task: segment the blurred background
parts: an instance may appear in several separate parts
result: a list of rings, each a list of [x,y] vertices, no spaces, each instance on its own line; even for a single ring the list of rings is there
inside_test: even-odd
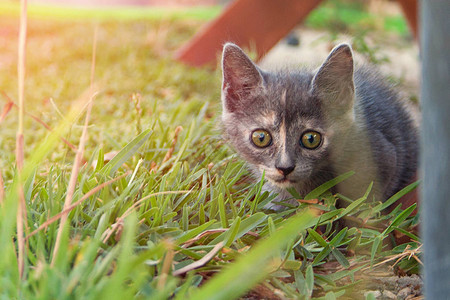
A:
[[[27,111],[47,124],[55,124],[65,112],[73,100],[89,87],[94,30],[98,28],[95,78],[100,90],[94,108],[91,136],[95,136],[95,142],[107,148],[114,148],[136,132],[133,127],[120,125],[129,122],[133,123],[136,116],[127,112],[134,111],[133,95],[140,94],[142,124],[148,124],[156,112],[162,120],[183,124],[183,119],[179,114],[177,120],[173,121],[173,110],[183,104],[183,115],[188,116],[208,101],[207,117],[212,118],[220,111],[220,73],[215,62],[208,66],[194,67],[179,58],[180,49],[195,41],[196,37],[210,27],[235,1],[209,0],[31,0],[28,6],[28,18],[26,84]],[[335,44],[345,41],[352,45],[359,63],[375,64],[392,83],[400,87],[406,98],[416,103],[419,90],[418,47],[412,32],[397,1],[379,0],[328,0],[322,2],[284,35],[279,35],[277,43],[266,52],[259,62],[263,68],[280,68],[317,67]],[[17,47],[20,1],[0,0],[0,105],[6,105],[17,100]],[[15,113],[4,117],[3,131],[0,140],[2,148],[9,151],[1,151],[0,164],[12,161],[16,119]],[[29,117],[26,121],[35,134],[27,137],[27,142],[31,144],[45,135],[47,131]],[[258,48],[250,42],[244,49],[255,57]]]

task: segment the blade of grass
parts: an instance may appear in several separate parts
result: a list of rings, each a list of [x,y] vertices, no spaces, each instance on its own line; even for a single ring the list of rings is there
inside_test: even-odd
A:
[[[389,233],[409,216],[415,209],[417,205],[418,204],[413,204],[398,215],[387,228],[383,231],[382,235],[386,235]]]
[[[323,259],[327,257],[330,253],[332,249],[331,246],[327,245],[327,246],[323,248],[321,252],[315,257],[312,263],[313,266],[316,266],[323,263]]]
[[[285,221],[273,235],[266,239],[259,242],[245,255],[238,258],[229,268],[225,269],[214,277],[203,286],[191,294],[191,299],[208,299],[212,300],[237,298],[266,277],[271,270],[270,262],[273,255],[285,247],[292,239],[299,232],[314,224],[315,218],[310,209],[305,211]]]
[[[51,224],[58,220],[64,215],[66,215],[72,210],[84,201],[105,187],[129,175],[130,173],[128,172],[116,178],[110,180],[106,182],[99,185],[85,194],[85,195],[75,202],[63,210],[63,211],[47,220],[41,225],[27,236],[26,239],[28,239],[32,236],[39,232],[41,230],[46,228]]]
[[[124,218],[130,214],[130,213],[141,205],[142,205],[144,201],[148,200],[150,198],[162,195],[181,194],[186,194],[192,192],[188,190],[183,190],[181,191],[165,191],[153,193],[146,196],[133,203],[133,205],[129,207],[125,213],[120,217],[123,218]],[[119,177],[122,178],[122,176]]]
[[[261,223],[266,220],[267,217],[268,216],[261,212],[259,212],[247,218],[240,222],[239,230],[238,231],[235,237],[235,239],[242,237],[243,235],[252,230]],[[208,244],[210,245],[214,245],[221,241],[223,241],[226,236],[226,232],[220,235]]]
[[[23,134],[23,121],[25,105],[25,98],[24,94],[25,88],[25,69],[26,53],[27,19],[27,0],[20,0],[21,7],[20,22],[18,48],[18,65],[17,63],[18,71],[18,93],[19,105],[18,128],[18,134]]]
[[[12,107],[17,107],[15,108],[19,109],[19,106],[13,102],[9,96],[3,91],[2,90],[2,95],[6,98],[8,102],[6,105],[8,107],[4,107],[4,109],[1,116],[0,117],[0,123],[3,121],[6,115]],[[48,131],[52,131],[53,129],[46,123],[42,120],[40,119],[36,116],[26,111],[23,113],[30,117],[37,122],[47,129]],[[66,144],[74,151],[76,151],[76,147],[63,137],[61,137],[61,140]]]
[[[4,201],[0,235],[1,244],[4,245],[3,252],[3,256],[0,260],[0,268],[3,272],[14,273],[11,269],[12,264],[18,263],[17,254],[15,247],[15,243],[11,242],[11,236],[15,235],[16,224],[18,205],[20,180],[19,182],[19,172],[17,172],[11,183],[6,191]],[[47,135],[33,150],[30,155],[20,174],[24,181],[30,176],[55,147],[60,137],[64,135],[72,125],[79,112],[83,110],[85,104],[88,100],[86,91],[80,97],[71,103],[70,111],[54,130]],[[11,279],[20,278],[18,271],[17,274],[11,275]],[[17,264],[17,271],[19,270]],[[18,296],[12,298],[18,298]]]
[[[230,247],[233,242],[234,241],[239,229],[241,221],[241,217],[237,217],[229,229],[225,234],[225,239],[224,237],[225,245],[226,247]]]
[[[373,184],[373,182],[371,182],[364,195],[360,198],[354,201],[349,205],[341,212],[340,217],[346,216],[352,212],[366,200],[372,188]]]
[[[157,287],[159,290],[163,290],[166,283],[166,282],[168,275],[172,268],[173,261],[175,254],[174,249],[174,245],[171,243],[167,241],[166,244],[168,250],[166,253],[161,271],[161,275],[160,275],[157,283]]]
[[[417,181],[407,186],[395,194],[383,203],[378,209],[378,211],[382,211],[393,204],[399,199],[410,192],[414,190],[420,183],[420,181]]]
[[[371,250],[371,258],[370,265],[373,265],[373,261],[374,263],[376,253],[379,251],[380,246],[383,239],[383,236],[381,235],[379,235],[374,239],[373,244]]]
[[[214,221],[216,220],[212,220],[205,223],[189,231],[184,233],[176,240],[176,244],[179,245],[186,243],[188,241],[198,235],[209,227],[216,222]]]
[[[13,106],[13,102],[8,99],[8,101],[4,106],[2,112],[0,116],[0,123],[3,122],[6,117],[10,111]],[[5,92],[2,91],[2,94],[5,95],[6,95]]]
[[[172,156],[175,149],[175,147],[177,143],[179,134],[183,129],[183,127],[181,126],[177,126],[175,130],[173,139],[171,145],[164,158],[162,162],[162,164],[163,164],[169,160]]]
[[[407,236],[413,240],[415,241],[419,241],[421,239],[418,236],[402,228],[398,227],[393,227],[394,230],[398,231]]]
[[[5,197],[5,193],[4,184],[3,178],[1,170],[0,171],[0,205],[2,205]]]
[[[173,276],[178,276],[186,273],[190,271],[201,267],[205,265],[223,248],[224,244],[224,242],[220,242],[216,245],[215,245],[213,249],[200,259],[191,264],[188,265],[180,269],[173,272]]]
[[[221,192],[218,196],[218,204],[220,220],[223,228],[227,228],[229,227],[228,220],[226,216],[226,213],[224,201],[224,196]]]
[[[308,296],[311,297],[313,291],[314,285],[314,274],[312,265],[309,265],[306,270],[305,277],[306,291]]]
[[[25,71],[26,49],[27,21],[27,0],[21,0],[21,7],[18,49],[18,61],[17,65],[18,71],[18,91],[19,101],[18,124],[18,129],[16,137],[16,161],[18,172],[18,179],[19,183],[18,188],[18,200],[17,221],[16,219],[17,227],[18,261],[19,275],[22,278],[24,274],[25,256],[24,258],[25,249],[24,228],[27,219],[26,210],[26,206],[21,173],[23,169],[24,161],[24,133],[23,124],[24,112],[25,98],[24,94],[25,90]]]
[[[68,115],[67,113],[57,127],[46,136],[43,140],[35,149],[27,160],[27,163],[24,167],[22,174],[22,178],[27,179],[37,167],[44,159],[54,148],[60,137],[64,135],[68,131],[79,114],[90,100],[90,94],[89,90],[85,90],[78,99],[74,100]]]
[[[349,228],[345,227],[330,241],[330,245],[336,247],[338,247],[340,242],[341,242],[344,237],[346,236],[348,229]]]
[[[135,242],[136,231],[138,223],[135,215],[133,214],[128,217],[124,225],[122,237],[118,245],[119,251],[113,271],[108,275],[109,279],[102,287],[103,291],[99,299],[131,299],[132,295],[131,294],[134,288],[129,288],[131,289],[124,288],[123,283],[130,279],[130,274],[136,266],[132,263],[135,257],[133,254],[133,246]],[[170,245],[165,242],[166,249],[169,250]],[[171,260],[167,262],[169,268],[171,265]],[[173,250],[171,250],[173,254]]]
[[[326,182],[313,190],[304,197],[305,200],[309,200],[318,198],[321,195],[325,192],[339,183],[345,180],[351,176],[355,174],[355,172],[354,171],[350,171],[348,172],[343,174],[333,179]]]
[[[17,222],[16,220],[17,226],[17,233],[18,255],[18,261],[19,275],[21,279],[24,277],[25,255],[24,257],[25,249],[25,243],[24,232],[25,220],[27,220],[26,211],[26,206],[23,189],[21,185],[19,185],[18,190],[18,199]],[[19,174],[19,182],[22,182],[21,177]]]
[[[347,268],[351,265],[350,264],[346,257],[337,249],[332,249],[332,253],[336,259],[343,267]]]
[[[76,153],[73,166],[65,199],[64,204],[64,210],[70,207],[77,182],[79,171],[83,158],[85,145],[87,141],[87,134],[91,111],[94,98],[93,83],[94,74],[95,70],[95,60],[97,44],[98,27],[95,28],[94,35],[92,52],[91,79],[90,88],[91,100],[88,104],[84,125],[78,148]],[[54,247],[51,266],[52,265],[53,267],[58,253],[62,237],[64,227],[68,217],[68,214],[62,214],[61,219]]]
[[[295,285],[301,295],[305,295],[307,294],[306,285],[306,281],[304,276],[301,270],[296,270],[294,273]]]
[[[314,229],[308,228],[307,230],[308,232],[311,236],[320,246],[324,247],[328,246],[328,243],[323,239],[321,235],[317,233]]]
[[[108,174],[112,176],[127,160],[133,156],[136,152],[148,139],[152,133],[152,129],[147,129],[139,135],[128,144],[104,166],[100,172],[104,174]]]
[[[291,195],[292,196],[296,199],[301,199],[302,197],[297,191],[294,187],[290,187],[292,188],[288,188],[286,189]]]

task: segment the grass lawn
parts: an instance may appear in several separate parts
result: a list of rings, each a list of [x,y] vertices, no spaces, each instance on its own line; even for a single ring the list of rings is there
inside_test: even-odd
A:
[[[30,6],[28,25],[24,128],[25,146],[25,164],[20,177],[15,166],[15,143],[18,119],[17,65],[18,3],[0,2],[0,103],[2,107],[0,144],[1,198],[0,239],[2,254],[0,261],[0,296],[5,299],[230,299],[242,297],[271,298],[321,298],[351,297],[366,285],[360,275],[378,269],[369,267],[393,257],[404,258],[396,265],[404,272],[418,272],[418,263],[414,258],[419,242],[392,246],[392,232],[403,233],[417,240],[410,230],[419,217],[411,215],[414,205],[404,211],[396,207],[388,216],[381,213],[388,205],[396,206],[397,195],[385,203],[366,201],[367,195],[359,199],[348,199],[342,195],[333,195],[326,190],[352,174],[346,174],[300,198],[307,199],[283,212],[268,211],[263,208],[274,196],[260,191],[264,179],[253,181],[244,164],[225,144],[220,135],[220,71],[188,68],[172,60],[172,53],[193,35],[204,22],[217,14],[219,8],[204,8],[181,12],[164,10],[162,16],[148,9],[115,9],[108,12],[57,9],[50,11],[42,6]],[[20,279],[16,254],[19,242],[16,221],[20,184],[26,205],[25,225],[24,272]],[[92,98],[92,104],[85,147],[78,174],[72,171],[83,130],[88,103]],[[97,33],[94,80],[91,85],[92,55],[96,29]],[[356,227],[342,228],[335,224],[344,219],[351,219]],[[348,202],[349,207],[339,209],[334,206],[338,197]],[[64,207],[67,195],[72,207]]]

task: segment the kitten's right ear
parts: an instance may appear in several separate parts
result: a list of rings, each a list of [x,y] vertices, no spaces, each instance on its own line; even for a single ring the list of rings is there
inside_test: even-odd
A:
[[[263,78],[259,69],[237,45],[230,43],[226,43],[223,49],[222,62],[223,79],[222,86],[222,99],[225,111],[232,112],[244,101],[258,88],[263,86]]]
[[[315,75],[312,81],[312,92],[323,99],[327,99],[333,108],[334,109],[340,108],[346,110],[353,108],[354,88],[353,74],[354,66],[353,55],[350,45],[344,43],[335,47],[324,62]]]

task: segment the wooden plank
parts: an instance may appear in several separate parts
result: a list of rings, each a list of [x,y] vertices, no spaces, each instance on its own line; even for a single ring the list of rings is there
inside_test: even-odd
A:
[[[241,47],[256,51],[258,60],[282,38],[286,35],[314,9],[322,0],[236,0],[226,7],[222,14],[214,20],[207,24],[185,45],[176,53],[175,58],[180,61],[193,66],[197,66],[210,65],[215,66],[217,58],[222,49],[224,43],[230,41],[235,43]]]
[[[404,14],[412,33],[416,40],[418,40],[418,1],[416,0],[397,0],[401,7],[402,7],[403,11]]]

